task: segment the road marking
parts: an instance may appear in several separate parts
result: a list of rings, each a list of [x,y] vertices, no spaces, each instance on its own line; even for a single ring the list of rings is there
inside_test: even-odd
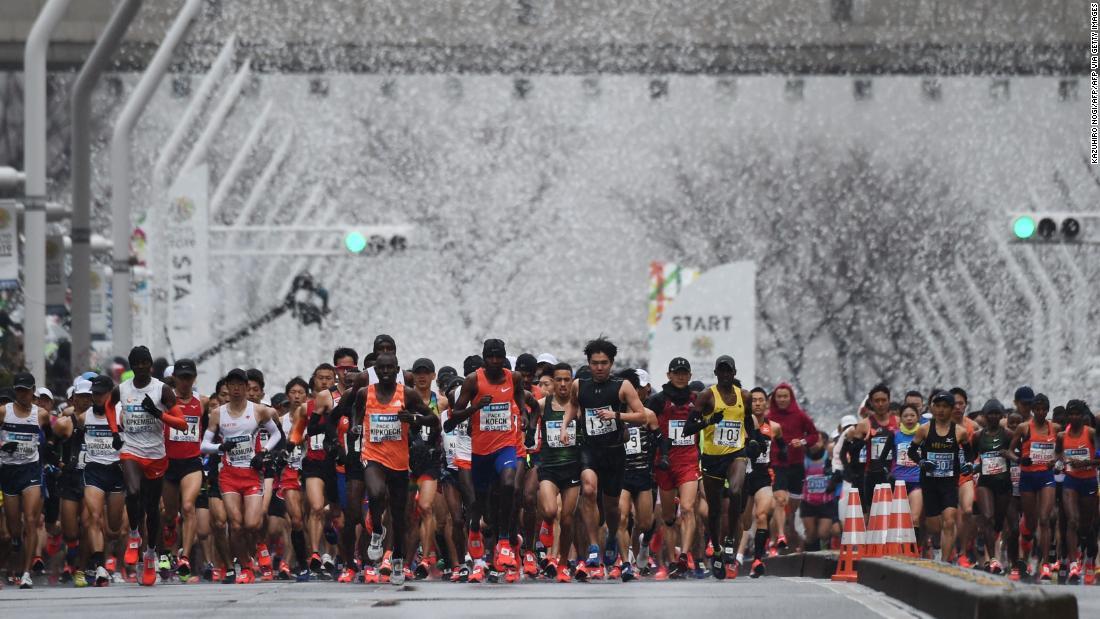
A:
[[[897,600],[869,588],[853,583],[839,583],[828,580],[799,577],[789,579],[798,582],[811,583],[858,603],[884,619],[931,619],[931,616],[921,612]]]

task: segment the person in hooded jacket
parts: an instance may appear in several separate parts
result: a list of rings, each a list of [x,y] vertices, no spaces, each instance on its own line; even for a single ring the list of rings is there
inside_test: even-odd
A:
[[[804,457],[806,448],[815,445],[821,438],[812,420],[798,405],[795,392],[789,383],[781,383],[771,393],[767,419],[780,425],[787,449],[781,454],[778,446],[773,442],[771,455],[774,474],[773,493],[774,504],[773,521],[777,549],[782,553],[798,544],[790,544],[788,540],[798,540],[794,524],[795,513],[797,512],[805,479]]]

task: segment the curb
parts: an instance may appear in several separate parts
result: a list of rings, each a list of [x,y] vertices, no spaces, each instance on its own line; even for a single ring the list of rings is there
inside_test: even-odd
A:
[[[1015,584],[1005,579],[927,560],[898,557],[876,559],[864,559],[859,562],[857,583],[879,591],[933,616],[945,619],[1033,619],[1037,617],[1057,617],[1061,619],[1074,619],[1078,618],[1077,599],[1072,593],[1049,591],[1041,587]]]
[[[834,574],[837,568],[837,552],[819,551],[818,552],[796,553],[781,556],[769,557],[764,559],[768,575],[783,577],[807,577],[828,579]]]

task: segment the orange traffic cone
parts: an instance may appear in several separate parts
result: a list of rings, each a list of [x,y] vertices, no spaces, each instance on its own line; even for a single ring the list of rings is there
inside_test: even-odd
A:
[[[888,537],[890,504],[892,498],[889,494],[889,488],[887,484],[877,484],[874,489],[870,517],[868,525],[867,540],[861,556],[869,558],[884,556]]]
[[[918,556],[915,533],[907,493],[906,483],[902,481],[895,481],[895,488],[893,496],[893,505],[890,518],[890,529],[886,554],[913,557]]]
[[[841,542],[841,549],[838,559],[837,570],[831,579],[835,581],[855,582],[857,578],[855,563],[861,557],[861,547],[864,543],[865,533],[864,520],[858,490],[852,487],[849,492],[844,521],[844,527]]]

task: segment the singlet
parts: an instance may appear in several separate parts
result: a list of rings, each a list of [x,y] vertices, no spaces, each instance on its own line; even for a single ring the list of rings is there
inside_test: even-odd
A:
[[[830,457],[828,453],[824,453],[820,459],[814,460],[808,456],[804,457],[805,478],[802,491],[802,501],[814,505],[822,505],[832,500],[833,496],[826,491],[829,481],[829,465]]]
[[[864,464],[868,463],[868,456],[872,460],[878,459],[881,455],[887,442],[888,433],[897,431],[899,425],[897,416],[890,414],[885,425],[880,424],[873,415],[868,417],[869,427],[869,434],[864,447],[861,451],[859,457],[859,462]]]
[[[1096,447],[1090,438],[1087,426],[1082,426],[1080,433],[1075,437],[1071,436],[1069,426],[1064,432],[1062,441],[1063,453],[1066,465],[1065,471],[1067,475],[1080,479],[1096,479],[1097,471],[1096,467],[1086,463],[1092,460],[1096,451]],[[1082,464],[1074,464],[1076,460]]]
[[[167,456],[171,459],[189,459],[201,456],[200,446],[203,430],[201,426],[203,411],[201,399],[197,392],[192,392],[190,398],[186,403],[179,399],[177,400],[188,427],[184,432],[165,425],[165,448]]]
[[[63,468],[63,474],[80,473],[84,467],[86,460],[84,437],[85,430],[83,424],[79,423],[75,411],[71,418],[73,428],[69,438],[61,440],[57,443],[58,458]],[[56,422],[63,418],[63,414],[56,417],[51,416],[51,429]]]
[[[17,416],[14,403],[7,403],[5,407],[5,419],[1,429],[0,443],[17,442],[16,450],[10,454],[0,451],[0,465],[12,466],[35,463],[39,461],[39,448],[42,430],[38,423],[39,407],[32,404],[30,414],[26,417]]]
[[[894,433],[895,447],[895,457],[892,476],[897,480],[916,483],[920,478],[920,468],[918,463],[912,461],[908,453],[908,449],[919,426],[919,422],[910,433],[900,426]]]
[[[113,437],[106,415],[96,415],[90,407],[84,413],[84,431],[85,459],[87,463],[93,463],[107,466],[117,463],[119,459],[119,451],[112,447]]]
[[[952,421],[946,435],[941,436],[936,433],[936,425],[933,421],[928,427],[928,434],[921,446],[925,452],[925,458],[934,463],[936,468],[931,471],[922,471],[922,480],[929,478],[940,479],[957,478],[959,473],[958,461],[960,448],[956,436],[956,425]]]
[[[287,467],[296,470],[301,470],[302,462],[304,454],[302,445],[298,445],[291,448],[287,455]],[[288,413],[282,417],[281,422],[285,435],[289,437],[293,429],[292,414]]]
[[[516,398],[521,396],[515,393],[513,373],[506,369],[502,370],[504,377],[503,383],[494,384],[489,382],[483,368],[476,371],[477,391],[475,398],[479,400],[488,395],[491,399],[490,403],[473,413],[470,419],[469,429],[471,434],[473,455],[490,455],[503,448],[516,447],[517,417]]]
[[[1021,471],[1026,472],[1048,471],[1048,465],[1054,461],[1056,436],[1051,421],[1046,421],[1046,433],[1042,435],[1037,433],[1034,418],[1028,422],[1028,437],[1023,442],[1021,448],[1021,457],[1031,457],[1032,465],[1025,466],[1021,465]]]
[[[765,419],[757,419],[754,415],[754,420],[760,433],[765,439],[764,443],[760,447],[760,453],[755,460],[749,463],[747,470],[746,475],[757,475],[770,476],[770,464],[771,444],[773,436],[773,429],[772,422]]]
[[[667,396],[663,397],[664,405],[661,411],[656,411],[662,434],[672,443],[668,455],[670,463],[674,465],[690,465],[690,463],[698,461],[698,450],[696,444],[697,434],[685,435],[684,431],[690,412],[696,401],[696,394],[692,392],[683,404],[676,404]]]
[[[607,410],[621,412],[625,410],[625,404],[620,400],[621,378],[611,377],[607,381],[599,383],[590,378],[578,380],[578,401],[580,418],[577,426],[579,444],[583,446],[602,447],[612,447],[622,445],[624,441],[624,429],[615,419],[605,420],[599,418],[600,410]]]
[[[720,456],[734,453],[744,448],[745,442],[745,410],[744,401],[739,387],[734,387],[734,403],[725,403],[716,384],[710,388],[714,399],[714,412],[722,414],[722,421],[715,425],[707,424],[702,431],[701,451],[704,455],[713,456]]]
[[[398,384],[389,402],[382,404],[377,397],[377,384],[368,386],[363,421],[363,436],[361,458],[364,462],[374,462],[394,471],[409,471],[409,425],[399,420],[398,413],[405,408],[405,385]]]
[[[309,420],[313,417],[316,405],[316,400],[312,398],[306,402],[306,418],[307,420],[304,443],[306,448],[304,459],[314,461],[323,461],[327,458],[327,454],[324,448],[325,434],[323,431],[317,434],[309,435]],[[328,414],[332,414],[341,399],[341,394],[337,391],[331,391],[333,402],[333,407]],[[326,419],[321,419],[318,425],[323,428],[326,422]]]
[[[222,436],[222,442],[230,444],[231,448],[222,454],[222,461],[223,467],[250,468],[252,460],[256,453],[256,445],[255,438],[259,428],[254,405],[250,400],[241,415],[235,418],[229,414],[228,404],[219,406],[219,430]]]
[[[141,388],[136,387],[131,379],[120,384],[118,388],[120,396],[117,410],[122,414],[119,416],[124,443],[121,453],[147,459],[156,460],[166,457],[164,434],[164,425],[161,420],[144,411],[142,404],[145,397],[149,396],[161,412],[166,410],[161,401],[164,383],[155,378],[151,378],[149,384]]]
[[[472,458],[472,441],[469,431],[469,418],[461,423],[457,424],[453,432],[444,434],[444,446],[447,451],[448,467],[454,469],[459,468],[459,463],[468,469]],[[453,408],[446,410],[441,417],[441,422],[446,422],[453,412]],[[452,403],[457,402],[461,392],[461,386],[454,391]]]
[[[577,419],[571,420],[567,430],[567,442],[561,443],[560,436],[565,409],[554,409],[552,396],[547,396],[541,403],[541,412],[539,422],[542,443],[540,451],[540,467],[553,467],[573,464],[578,460],[577,437]]]
[[[980,462],[979,472],[982,480],[993,479],[1000,481],[1007,481],[1011,478],[1007,461],[1002,452],[1008,449],[1011,439],[1007,432],[998,426],[994,434],[987,430],[981,432],[976,446]]]

